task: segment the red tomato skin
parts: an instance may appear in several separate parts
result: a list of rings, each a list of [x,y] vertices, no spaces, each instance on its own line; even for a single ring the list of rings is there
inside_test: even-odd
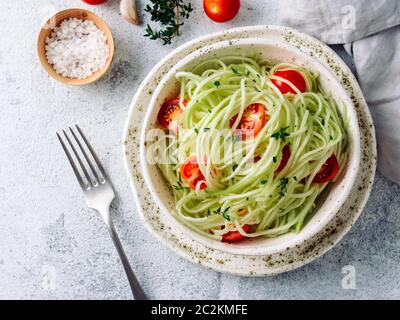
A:
[[[210,19],[216,22],[221,23],[228,21],[234,18],[237,14],[240,8],[240,0],[203,0],[203,7],[206,14]]]
[[[160,126],[165,129],[169,129],[174,130],[176,129],[176,123],[177,119],[183,111],[182,110],[179,105],[180,98],[175,98],[166,101],[163,103],[160,109],[157,117],[157,121]],[[184,100],[183,103],[185,105],[188,103]]]
[[[266,118],[265,110],[264,105],[257,103],[247,106],[239,123],[236,129],[240,130],[244,139],[249,136],[256,136],[263,126]],[[232,128],[236,120],[238,115],[236,115],[230,119],[230,127]]]
[[[204,182],[200,184],[199,189],[199,190],[203,190],[203,189],[207,188],[207,185],[206,185],[204,176],[200,173],[200,175],[195,178],[194,179],[189,181],[189,187],[195,191],[198,183],[203,181]]]
[[[84,2],[91,5],[97,5],[105,3],[108,0],[81,0]]]
[[[231,231],[223,235],[222,240],[224,242],[236,242],[244,238],[244,236],[237,231]],[[250,225],[245,224],[242,228],[247,233],[250,229]]]
[[[299,72],[295,70],[278,70],[273,73],[274,76],[277,76],[285,79],[293,83],[294,86],[301,92],[305,92],[306,90],[306,83],[302,74]],[[296,94],[296,91],[292,89],[289,85],[279,80],[271,79],[272,83],[280,90],[282,94],[291,93]]]
[[[199,166],[197,162],[197,157],[195,156],[191,156],[184,161],[180,169],[180,174],[183,180],[185,180],[189,182],[189,187],[194,190],[196,189],[197,183],[201,181],[205,181],[205,178],[201,172]],[[204,183],[203,182],[200,186],[200,190],[204,189],[208,186]]]
[[[291,155],[291,153],[289,145],[285,145],[283,149],[282,150],[282,157],[280,163],[278,167],[275,171],[276,175],[277,174],[283,170],[287,164]]]
[[[337,159],[335,155],[333,153],[332,155],[325,163],[321,168],[313,180],[314,183],[324,183],[332,181],[336,176],[339,170],[339,164]]]

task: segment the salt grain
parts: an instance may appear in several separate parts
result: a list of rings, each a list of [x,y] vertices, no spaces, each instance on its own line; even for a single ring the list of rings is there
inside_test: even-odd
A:
[[[103,31],[98,28],[92,21],[86,20],[82,20],[75,18],[70,18],[63,21],[60,26],[55,28],[51,35],[46,40],[46,57],[48,61],[53,67],[57,73],[65,77],[83,79],[88,77],[105,66],[109,55],[109,48],[106,42],[107,38]]]

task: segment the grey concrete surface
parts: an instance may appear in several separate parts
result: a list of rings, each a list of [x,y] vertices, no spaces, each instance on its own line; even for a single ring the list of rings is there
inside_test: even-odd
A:
[[[156,241],[144,228],[140,222],[123,165],[120,140],[130,101],[141,81],[159,59],[176,47],[197,36],[225,28],[238,26],[275,23],[276,1],[254,0],[243,0],[239,17],[223,25],[215,24],[206,18],[198,0],[194,0],[195,10],[181,37],[170,46],[165,46],[142,37],[145,28],[132,26],[122,20],[118,12],[118,0],[110,0],[106,6],[90,7],[77,0],[28,0],[1,1],[0,8],[0,256],[0,299],[130,299],[131,295],[123,270],[105,227],[96,213],[86,208],[81,193],[56,139],[55,132],[72,124],[79,123],[96,148],[111,176],[118,193],[113,212],[117,230],[140,280],[149,297],[157,299],[212,299],[365,298],[400,298],[400,196],[400,187],[377,175],[373,191],[362,216],[346,237],[333,249],[321,258],[296,271],[270,278],[244,278],[220,274],[183,260]],[[36,38],[43,19],[49,12],[72,6],[90,8],[104,18],[113,30],[117,49],[112,69],[106,77],[94,84],[84,87],[66,87],[50,79],[40,66],[36,54]],[[356,274],[356,289],[342,289],[342,268],[347,265],[355,266]],[[141,9],[147,1],[138,1]]]

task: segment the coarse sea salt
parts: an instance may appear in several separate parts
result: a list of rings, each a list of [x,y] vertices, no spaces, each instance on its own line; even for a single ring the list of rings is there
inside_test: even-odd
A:
[[[48,61],[53,67],[56,72],[64,77],[83,79],[88,77],[105,66],[109,55],[109,48],[107,44],[107,38],[103,31],[96,26],[93,21],[74,18],[70,18],[61,22],[59,26],[54,29],[50,36],[46,40],[46,57]]]

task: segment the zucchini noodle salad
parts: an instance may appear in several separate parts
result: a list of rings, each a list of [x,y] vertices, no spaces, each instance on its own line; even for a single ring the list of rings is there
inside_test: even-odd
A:
[[[227,56],[219,59],[211,59],[200,63],[190,71],[180,71],[175,74],[180,86],[179,94],[163,103],[157,117],[157,127],[162,129],[163,135],[153,143],[153,157],[171,189],[175,200],[173,214],[176,219],[199,234],[220,241],[232,243],[246,238],[265,237],[274,237],[291,232],[299,232],[311,217],[317,206],[317,198],[329,184],[339,176],[347,160],[347,115],[333,98],[321,88],[318,75],[303,67],[288,63],[274,63],[241,56]]]

